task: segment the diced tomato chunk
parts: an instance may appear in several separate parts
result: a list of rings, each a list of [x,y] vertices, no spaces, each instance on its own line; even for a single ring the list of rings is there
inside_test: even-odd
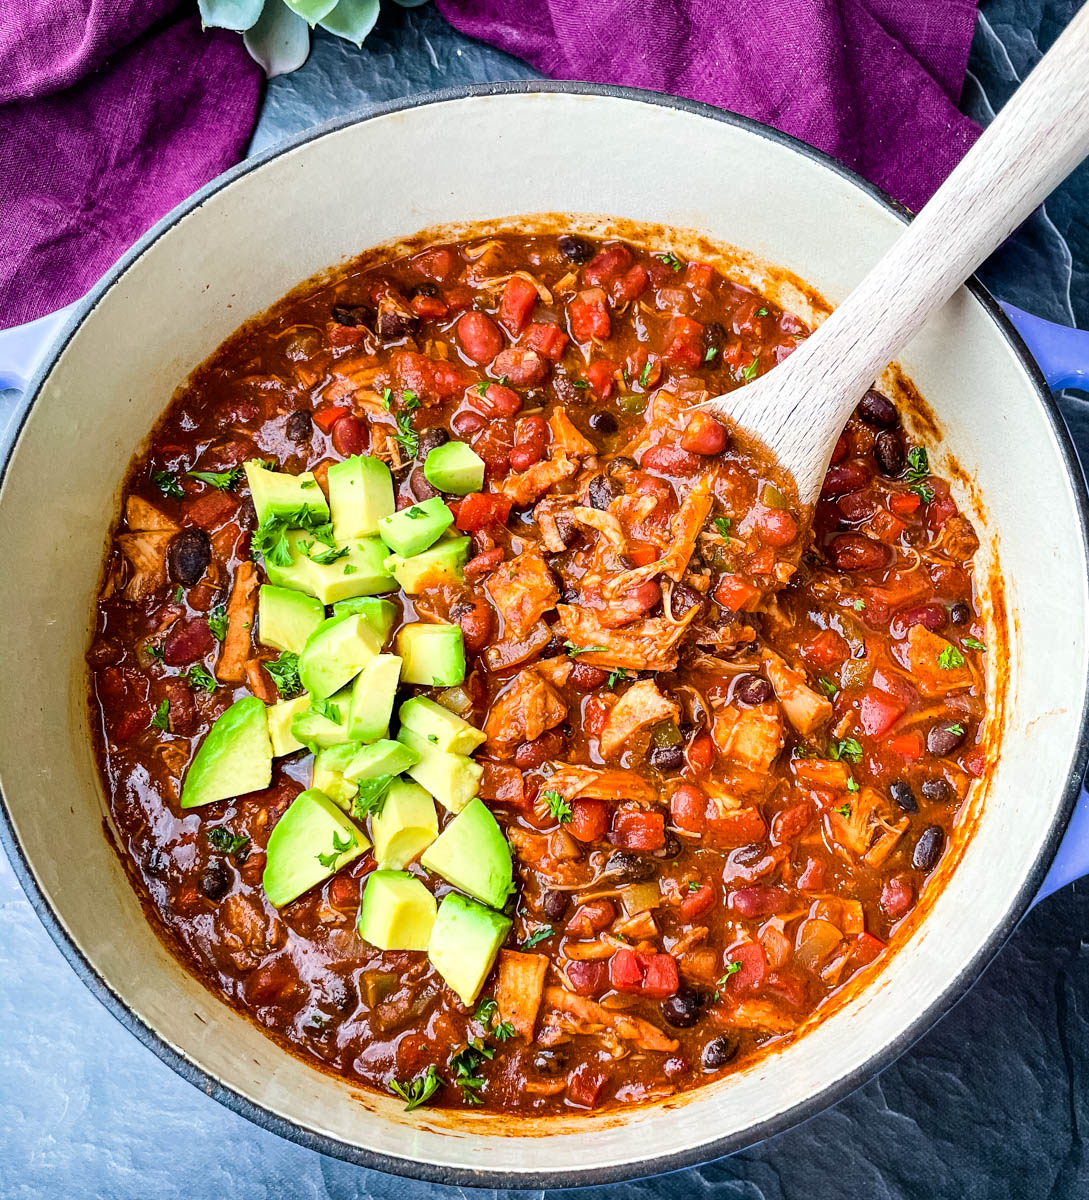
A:
[[[603,248],[588,262],[582,274],[586,282],[594,286],[601,285],[610,278],[628,269],[633,261],[633,255],[627,247],[621,244],[615,244]]]
[[[644,975],[641,990],[643,995],[656,999],[663,999],[678,992],[679,982],[676,960],[669,953],[656,953],[654,954],[640,955],[644,969]]]
[[[610,984],[619,991],[637,991],[641,988],[644,974],[642,966],[633,950],[625,948],[619,948],[608,961]]]
[[[603,837],[608,826],[609,809],[606,801],[598,799],[576,799],[571,802],[572,815],[566,829],[573,837],[584,842],[593,842]]]
[[[890,752],[908,761],[918,760],[923,754],[923,739],[921,734],[917,732],[909,732],[890,737],[885,744]]]
[[[586,733],[593,737],[599,737],[606,723],[611,708],[600,697],[595,695],[587,698],[583,705],[583,727]]]
[[[717,750],[713,739],[709,733],[703,732],[694,737],[687,750],[686,757],[689,765],[695,772],[704,772],[710,770],[714,763],[717,755]]]
[[[646,566],[655,561],[662,555],[659,549],[651,543],[635,540],[631,540],[627,546],[627,557],[634,567]]]
[[[798,877],[797,886],[800,891],[811,892],[819,892],[825,890],[826,870],[825,864],[821,860],[810,857],[807,861],[806,865]]]
[[[685,922],[692,922],[713,908],[715,900],[714,890],[708,884],[701,884],[693,891],[691,890],[683,894],[680,905],[680,911],[682,918]]]
[[[798,530],[797,522],[791,513],[783,509],[759,507],[756,512],[755,521],[758,533],[762,541],[773,547],[786,547],[796,540]]]
[[[649,281],[649,275],[643,264],[635,263],[623,274],[612,279],[608,285],[609,294],[614,304],[618,306],[631,302],[637,298],[645,291]]]
[[[714,598],[724,608],[730,611],[751,611],[760,594],[759,590],[738,575],[724,573],[715,589]]]
[[[202,617],[187,622],[179,621],[172,625],[163,645],[163,661],[171,665],[184,665],[192,663],[202,658],[213,648],[214,640],[208,622]]]
[[[482,394],[479,386],[471,387],[465,395],[469,404],[490,416],[511,416],[520,412],[523,406],[523,399],[515,390],[498,383],[486,385]]]
[[[187,506],[185,516],[186,520],[206,530],[211,530],[223,524],[238,511],[239,501],[237,497],[229,493],[216,490],[202,495]]]
[[[597,359],[586,369],[586,378],[591,388],[597,397],[604,400],[611,396],[615,388],[615,382],[614,375],[617,369],[616,364],[606,359]]]
[[[802,654],[812,665],[823,668],[841,663],[848,657],[850,650],[846,640],[834,629],[825,629],[802,647]]]
[[[714,272],[712,267],[708,264],[693,261],[689,261],[684,272],[684,283],[688,286],[704,290],[708,289],[711,285]]]
[[[330,406],[315,411],[312,415],[313,422],[325,433],[329,433],[340,418],[351,414],[352,410],[349,406]]]
[[[704,326],[690,318],[678,315],[672,318],[667,329],[666,340],[665,360],[674,365],[691,368],[701,364],[704,357],[704,349],[702,343]]]
[[[867,688],[861,699],[860,708],[860,721],[863,732],[869,736],[881,737],[896,723],[906,710],[906,706],[896,698],[876,688]]]
[[[508,498],[499,494],[483,493],[469,493],[457,507],[455,521],[456,527],[463,532],[476,532],[487,528],[492,525],[503,524],[508,518],[513,502]]]
[[[559,361],[563,354],[570,338],[558,325],[549,323],[537,323],[529,326],[522,341],[525,347],[536,351],[553,362]]]
[[[873,935],[866,932],[858,934],[855,942],[854,951],[855,958],[863,964],[871,962],[886,948],[886,944]]]
[[[574,1104],[580,1107],[591,1109],[597,1105],[608,1078],[607,1073],[602,1069],[589,1063],[581,1063],[569,1077],[567,1088],[567,1098]]]
[[[975,778],[982,777],[986,764],[986,754],[983,746],[972,748],[961,760],[964,769]]]
[[[772,831],[776,842],[780,844],[792,841],[802,833],[808,825],[813,816],[813,808],[807,800],[780,811],[772,821]]]
[[[515,274],[508,279],[499,305],[498,318],[512,336],[520,335],[528,322],[538,298],[537,288],[523,276]]]
[[[414,267],[427,278],[435,282],[442,282],[448,277],[455,267],[455,256],[453,251],[440,247],[433,247],[422,252],[411,260]]]
[[[571,336],[574,341],[582,343],[594,338],[607,341],[611,334],[611,320],[604,291],[599,288],[592,288],[579,293],[568,302],[567,313]]]
[[[890,543],[898,540],[901,535],[907,527],[903,521],[892,513],[884,510],[878,510],[871,519],[869,526],[869,533],[882,542]]]
[[[889,495],[888,503],[891,511],[899,516],[905,516],[910,515],[917,511],[921,503],[921,499],[917,494],[910,492],[895,492]]]
[[[611,833],[611,842],[622,849],[652,851],[662,848],[665,844],[664,816],[661,812],[638,809],[622,809],[617,810],[613,818]]]
[[[724,986],[727,991],[736,994],[742,994],[753,991],[763,983],[767,970],[767,961],[765,951],[759,942],[754,941],[741,944],[726,951],[725,956],[727,978]]]
[[[365,326],[347,326],[332,321],[327,328],[327,340],[332,347],[342,347],[356,345],[366,337],[368,332]]]
[[[766,824],[758,810],[752,807],[741,808],[727,812],[721,812],[713,802],[708,809],[707,829],[709,840],[718,845],[743,845],[762,840],[767,834]]]

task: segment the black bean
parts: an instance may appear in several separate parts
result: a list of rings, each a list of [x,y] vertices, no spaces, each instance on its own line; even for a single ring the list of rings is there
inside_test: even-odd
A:
[[[217,901],[223,897],[231,886],[231,873],[228,867],[220,860],[214,860],[206,868],[200,878],[200,890],[210,900]]]
[[[616,433],[619,427],[617,419],[612,413],[605,410],[597,410],[589,416],[588,423],[591,430],[602,435],[610,435]]]
[[[625,851],[614,851],[609,857],[602,872],[602,877],[621,882],[642,882],[654,877],[658,868],[657,863],[650,859]]]
[[[169,544],[167,556],[169,573],[172,580],[187,587],[195,585],[203,575],[209,563],[211,554],[210,539],[204,530],[194,527],[189,527],[176,534]]]
[[[417,458],[425,459],[430,451],[448,442],[450,437],[444,428],[437,426],[431,426],[419,433]]]
[[[593,477],[589,483],[588,492],[589,500],[592,507],[598,510],[604,510],[608,509],[613,500],[620,494],[620,489],[616,483],[602,473]]]
[[[437,297],[439,293],[437,286],[432,282],[428,281],[424,281],[414,287],[411,293],[413,297],[419,296],[432,297]]]
[[[971,611],[968,605],[961,602],[959,602],[951,606],[949,613],[950,620],[955,625],[962,625],[969,622],[971,615]]]
[[[566,653],[566,649],[564,641],[554,635],[541,651],[541,658],[554,658]]]
[[[363,306],[333,306],[331,315],[334,321],[342,326],[357,327],[368,325],[372,315],[370,311]]]
[[[551,921],[561,921],[567,911],[569,900],[567,893],[551,889],[544,889],[541,894],[540,901],[540,907],[543,915]]]
[[[875,390],[871,389],[864,396],[857,409],[859,417],[866,423],[877,428],[887,429],[897,424],[899,417],[896,407],[888,398]]]
[[[566,1068],[566,1056],[559,1048],[541,1048],[535,1052],[532,1061],[533,1069],[542,1075],[555,1076],[561,1074]]]
[[[728,1035],[720,1035],[707,1043],[704,1047],[702,1054],[702,1066],[705,1071],[714,1071],[724,1066],[736,1055],[738,1048],[738,1042],[735,1037]]]
[[[680,1028],[690,1027],[698,1021],[702,1005],[702,998],[696,991],[682,986],[676,993],[665,998],[661,1003],[660,1007],[663,1017],[668,1024]]]
[[[665,842],[661,848],[653,852],[655,858],[674,860],[678,858],[682,852],[684,847],[679,838],[670,833],[667,833]]]
[[[890,796],[903,812],[914,813],[918,811],[918,802],[909,784],[901,779],[890,784],[889,789]]]
[[[944,778],[935,778],[924,781],[921,786],[922,795],[929,803],[947,803],[952,799],[954,794],[951,786]]]
[[[733,696],[742,703],[751,706],[756,706],[767,702],[773,697],[773,690],[771,684],[765,679],[759,675],[751,674],[742,676],[738,679],[734,687]]]
[[[673,617],[679,617],[687,613],[693,608],[702,608],[704,604],[704,598],[702,594],[687,585],[678,583],[674,585],[671,592],[670,606]]]
[[[609,461],[606,467],[606,471],[610,478],[622,480],[630,473],[639,469],[637,463],[629,457],[623,456],[617,456]]]
[[[915,869],[924,872],[928,872],[933,869],[941,855],[944,843],[944,834],[941,827],[936,825],[926,828],[919,837],[915,845],[912,857],[912,864]]]
[[[590,241],[577,235],[561,235],[558,239],[558,247],[562,255],[570,261],[579,264],[587,262],[594,255],[594,246]]]
[[[966,734],[964,726],[958,723],[951,723],[947,725],[936,725],[931,727],[927,735],[927,748],[930,753],[939,756],[948,755],[958,748],[965,739]]]
[[[309,443],[312,437],[313,423],[310,412],[306,410],[296,410],[286,419],[285,428],[286,436],[293,441],[301,443]]]
[[[160,847],[155,847],[149,854],[145,862],[144,869],[146,875],[153,878],[163,878],[169,873],[171,865],[170,856]]]
[[[427,480],[422,466],[416,466],[410,474],[408,482],[409,488],[415,500],[422,502],[440,495],[439,491]]]
[[[906,456],[902,440],[897,432],[886,430],[877,436],[874,446],[874,456],[883,475],[890,477],[894,477],[900,474],[904,468],[906,460]]]
[[[388,306],[380,305],[377,320],[376,330],[379,337],[385,343],[401,340],[411,335],[416,330],[417,322],[415,317]]]
[[[766,853],[766,846],[761,843],[750,843],[740,847],[731,854],[731,860],[739,866],[749,866],[760,860]]]
[[[685,764],[684,749],[680,746],[662,746],[652,748],[649,755],[649,763],[658,770],[666,773],[680,771]]]
[[[703,337],[705,348],[710,349],[720,350],[725,346],[727,339],[727,333],[723,325],[718,322],[711,322],[705,326]]]

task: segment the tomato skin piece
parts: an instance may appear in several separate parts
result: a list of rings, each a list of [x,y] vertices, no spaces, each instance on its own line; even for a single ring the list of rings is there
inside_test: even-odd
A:
[[[891,511],[901,517],[910,515],[916,512],[921,504],[921,499],[917,494],[910,492],[894,492],[889,496],[888,503]]]
[[[459,318],[456,327],[457,337],[466,356],[476,363],[481,365],[491,362],[503,348],[503,336],[495,322],[485,314],[473,310],[465,313]]]
[[[704,327],[698,322],[683,316],[674,316],[667,329],[666,340],[667,346],[663,356],[666,361],[673,365],[692,368],[698,366],[703,362],[704,352],[702,342]]]
[[[584,343],[592,339],[607,340],[611,335],[611,320],[604,291],[599,288],[592,288],[579,293],[568,302],[567,313],[571,337],[575,342]]]
[[[609,817],[608,806],[604,800],[594,799],[576,799],[571,802],[572,817],[567,826],[567,831],[578,840],[584,842],[593,842],[602,838],[607,830]]]
[[[915,761],[922,756],[924,746],[922,735],[916,732],[912,732],[893,736],[887,740],[886,746],[889,751],[908,761]]]
[[[603,248],[587,263],[583,271],[583,277],[586,282],[594,286],[600,286],[613,277],[627,270],[633,262],[633,255],[627,247],[621,244],[614,244]]]
[[[643,983],[640,990],[643,995],[653,999],[663,999],[676,993],[679,987],[679,981],[676,960],[669,953],[656,953],[646,955],[640,954],[644,971]]]
[[[600,1068],[584,1062],[570,1076],[567,1088],[567,1098],[573,1104],[589,1110],[597,1106],[608,1077],[607,1073]]]
[[[610,839],[614,845],[622,849],[654,851],[662,848],[665,844],[664,815],[660,812],[655,812],[639,809],[618,809],[613,818]]]
[[[876,688],[867,688],[862,696],[860,706],[860,723],[864,734],[873,737],[883,737],[906,711],[906,706],[896,698]]]
[[[832,629],[826,629],[802,647],[802,653],[806,660],[816,667],[827,667],[840,664],[846,660],[850,652],[848,644],[840,634]]]
[[[496,524],[502,524],[508,519],[513,501],[501,495],[490,493],[469,493],[457,507],[455,519],[456,527],[463,532],[477,532]]]
[[[498,320],[514,338],[522,333],[529,320],[538,298],[537,288],[521,275],[512,275],[506,283],[498,311]]]

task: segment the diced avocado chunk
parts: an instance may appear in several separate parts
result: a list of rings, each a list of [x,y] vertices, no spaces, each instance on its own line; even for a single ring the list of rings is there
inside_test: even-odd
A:
[[[329,563],[315,563],[306,552],[307,546],[320,555],[330,549],[322,543],[314,543],[313,535],[305,530],[290,530],[286,536],[291,559],[287,565],[278,565],[265,558],[264,565],[270,582],[277,586],[302,591],[318,598],[323,605],[332,604],[352,597],[369,596],[396,588],[396,581],[383,565],[389,551],[377,537],[352,540],[347,545],[348,553]]]
[[[420,553],[436,542],[443,532],[453,524],[453,514],[441,497],[435,497],[394,513],[379,522],[379,534],[382,540],[394,553],[406,558]]]
[[[336,745],[349,741],[347,730],[347,715],[350,709],[351,692],[348,687],[324,701],[308,696],[308,707],[293,717],[291,724],[291,734],[315,754],[319,749]]]
[[[351,681],[367,663],[381,651],[381,645],[371,625],[357,613],[327,618],[311,635],[299,657],[299,677],[303,687],[314,697],[328,697]]]
[[[352,781],[367,780],[389,775],[396,775],[412,767],[418,760],[418,756],[413,749],[398,741],[384,739],[361,748],[345,771],[346,778]]]
[[[259,591],[258,614],[258,633],[260,644],[296,653],[303,649],[310,635],[325,618],[324,607],[320,601],[297,590],[263,584]]]
[[[428,587],[444,581],[460,583],[464,580],[463,569],[468,559],[471,539],[467,536],[441,540],[427,550],[407,558],[396,554],[389,555],[384,561],[385,569],[389,571],[407,594],[418,594]]]
[[[197,751],[186,773],[180,803],[183,808],[195,807],[267,788],[271,781],[273,753],[268,731],[267,708],[261,700],[251,696],[236,700],[215,722]]]
[[[279,701],[270,707],[267,712],[268,728],[274,757],[282,757],[302,749],[304,744],[292,733],[292,724],[296,716],[306,712],[310,705],[310,697],[305,693],[299,697]]]
[[[462,631],[459,625],[423,623],[411,623],[398,630],[393,649],[402,659],[401,679],[404,684],[444,687],[460,684],[465,679],[465,655]]]
[[[398,608],[392,601],[374,596],[361,596],[338,601],[333,606],[333,615],[342,615],[346,613],[353,613],[363,616],[373,627],[380,641],[384,645],[398,617]]]
[[[424,466],[425,479],[439,491],[461,495],[482,491],[486,463],[466,442],[451,441],[434,448],[428,453]]]
[[[428,955],[432,964],[466,1006],[474,1005],[502,945],[510,931],[511,921],[505,916],[456,893],[448,893],[440,904],[428,946]]]
[[[246,461],[244,466],[259,524],[271,517],[290,518],[305,513],[324,522],[329,521],[329,508],[324,495],[312,472],[308,471],[293,475],[268,469],[258,459]]]
[[[348,719],[348,731],[351,738],[364,742],[370,742],[387,737],[400,676],[401,660],[397,655],[379,654],[367,663],[354,682],[352,689],[352,702]]]
[[[458,754],[469,755],[486,740],[486,734],[439,704],[428,698],[417,696],[406,701],[401,705],[398,716],[401,726],[424,738],[438,750]]]
[[[371,817],[371,830],[374,841],[375,856],[379,867],[401,869],[414,859],[434,841],[438,833],[437,816],[434,801],[424,788],[408,780],[396,779],[391,784],[379,812]]]
[[[361,748],[359,742],[350,741],[320,749],[315,757],[312,786],[327,795],[345,812],[350,811],[351,802],[358,792],[358,784],[345,778],[344,771]]]
[[[358,920],[358,933],[362,939],[381,950],[427,950],[436,916],[436,903],[433,896],[419,879],[406,872],[398,870],[378,870],[371,873],[364,888]]]
[[[402,728],[397,736],[400,741],[418,754],[420,760],[406,770],[408,774],[431,793],[444,807],[453,812],[460,812],[478,792],[484,769],[467,757],[437,750],[432,743],[409,730]]]
[[[271,584],[278,587],[313,594],[313,581],[311,577],[311,569],[314,565],[298,543],[312,543],[313,535],[303,530],[289,530],[286,537],[290,561],[285,564],[277,564],[266,556],[263,561],[265,571]]]
[[[388,466],[379,459],[367,456],[353,456],[330,467],[328,473],[329,500],[335,537],[341,543],[354,539],[377,534],[379,520],[392,514],[395,510],[392,476]]]
[[[273,828],[267,844],[267,856],[262,881],[267,898],[276,907],[282,907],[359,856],[371,845],[365,834],[321,791],[312,788],[300,793]]]
[[[512,889],[512,862],[509,845],[493,814],[479,798],[475,798],[450,822],[422,856],[420,865],[438,874],[455,887],[494,908],[502,908]]]

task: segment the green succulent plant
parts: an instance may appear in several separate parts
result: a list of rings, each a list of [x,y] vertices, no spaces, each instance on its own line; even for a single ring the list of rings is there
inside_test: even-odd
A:
[[[375,25],[380,9],[380,0],[197,0],[203,25],[241,32],[247,51],[263,68],[269,77],[294,71],[305,62],[310,50],[310,31],[315,25],[360,46]],[[394,0],[403,7],[416,7],[427,0]]]

